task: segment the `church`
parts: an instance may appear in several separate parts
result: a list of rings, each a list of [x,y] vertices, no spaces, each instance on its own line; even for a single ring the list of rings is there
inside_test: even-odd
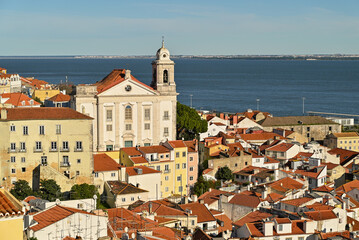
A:
[[[156,145],[167,140],[176,140],[176,107],[177,97],[176,86],[174,78],[174,63],[170,58],[170,52],[164,47],[164,43],[162,40],[162,47],[156,52],[156,58],[152,63],[152,81],[150,86],[143,83],[132,75],[130,70],[126,69],[115,69],[102,80],[90,85],[80,85],[76,87],[76,93],[74,100],[76,110],[93,118],[93,138],[94,150],[101,151],[107,151],[118,150],[123,147],[142,146]]]

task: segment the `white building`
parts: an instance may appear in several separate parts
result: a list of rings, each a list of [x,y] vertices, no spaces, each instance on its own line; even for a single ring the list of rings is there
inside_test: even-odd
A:
[[[131,75],[131,71],[123,69],[116,69],[99,82],[91,85],[79,85],[76,89],[76,95],[74,99],[77,111],[84,113],[94,118],[94,148],[100,151],[118,150],[123,147],[130,147],[138,145],[145,146],[153,145],[168,140],[175,140],[176,136],[176,108],[177,98],[176,85],[174,79],[174,63],[170,58],[170,52],[163,46],[157,51],[156,60],[152,62],[153,75],[151,86],[144,84]]]
[[[46,239],[61,240],[68,236],[74,238],[78,236],[85,240],[96,239],[107,236],[107,223],[108,221],[106,216],[100,216],[80,210],[59,205],[55,205],[55,206],[32,215],[26,215],[24,221],[27,237],[35,237],[38,239]]]

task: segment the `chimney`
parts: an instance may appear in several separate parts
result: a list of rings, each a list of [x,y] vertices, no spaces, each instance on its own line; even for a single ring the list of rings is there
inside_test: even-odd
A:
[[[152,212],[152,202],[149,202],[149,214],[153,213]]]
[[[197,202],[198,200],[198,199],[197,195],[193,195],[192,198],[193,202]]]
[[[273,221],[264,221],[263,224],[263,232],[264,236],[272,236],[273,234],[273,229],[274,225]]]
[[[238,116],[234,115],[233,118],[233,125],[237,125],[238,121]]]
[[[1,116],[1,120],[6,120],[7,118],[7,109],[3,108],[1,110],[1,114],[0,112]]]
[[[129,69],[125,70],[125,75],[124,79],[127,80],[127,79],[131,79],[131,70],[127,70]]]
[[[204,200],[203,199],[199,199],[198,201],[200,204],[204,204]]]
[[[188,196],[184,196],[184,204],[188,204]]]
[[[266,199],[267,197],[268,191],[266,186],[265,185],[264,190],[262,193],[262,199]]]
[[[304,224],[303,228],[305,229],[303,229],[305,233],[314,233],[315,231],[315,225],[316,225],[314,221],[311,221],[305,220],[303,226]]]
[[[126,167],[122,166],[120,169],[120,181],[123,181],[124,182],[126,178]]]
[[[220,118],[223,119],[224,119],[224,113],[220,113]]]
[[[343,197],[343,209],[348,209],[349,207],[349,198],[347,197]]]

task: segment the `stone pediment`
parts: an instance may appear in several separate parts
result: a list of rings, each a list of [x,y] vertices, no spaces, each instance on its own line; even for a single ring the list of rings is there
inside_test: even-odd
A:
[[[101,93],[97,95],[100,96],[148,96],[152,95],[154,96],[159,95],[159,93],[148,86],[142,83],[140,83],[131,79],[127,79],[115,85]]]

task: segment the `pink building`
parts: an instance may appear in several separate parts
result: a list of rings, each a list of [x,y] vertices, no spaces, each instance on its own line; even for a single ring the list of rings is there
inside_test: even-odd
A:
[[[198,151],[198,144],[197,140],[192,140],[194,141],[184,141],[184,142],[188,149],[187,166],[187,174],[188,180],[187,178],[188,190],[188,194],[190,193],[190,189],[193,188],[194,184],[197,182],[198,174],[198,166],[199,162]]]

